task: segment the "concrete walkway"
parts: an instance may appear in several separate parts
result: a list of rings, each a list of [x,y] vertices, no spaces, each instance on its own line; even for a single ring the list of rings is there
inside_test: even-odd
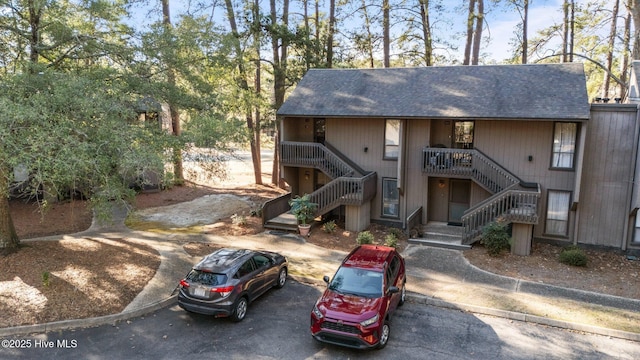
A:
[[[410,244],[403,252],[407,265],[408,279],[408,301],[427,305],[436,306],[565,328],[631,340],[640,342],[640,301],[596,293],[558,287],[495,275],[472,266],[464,257],[461,251]],[[142,315],[175,303],[175,290],[179,281],[200,257],[191,257],[182,249],[186,242],[204,242],[226,247],[250,248],[275,251],[287,256],[291,264],[290,277],[297,281],[323,287],[322,277],[335,272],[346,253],[319,247],[309,243],[297,235],[276,232],[240,237],[228,237],[209,234],[188,235],[178,234],[169,236],[130,230],[124,226],[122,220],[115,216],[113,224],[94,224],[89,230],[70,236],[75,237],[121,237],[131,241],[144,243],[159,251],[161,258],[161,264],[154,277],[122,313],[97,318],[73,320],[30,326],[24,326],[0,329],[0,336],[52,331],[71,328],[108,324]],[[46,238],[52,241],[63,237],[59,236]]]

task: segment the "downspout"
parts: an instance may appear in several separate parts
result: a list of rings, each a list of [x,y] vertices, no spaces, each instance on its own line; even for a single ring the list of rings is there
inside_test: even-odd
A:
[[[640,137],[640,105],[637,105],[636,110],[636,117],[634,133],[635,134],[634,138],[633,157],[631,158],[635,160],[633,166],[633,175],[631,179],[628,183],[628,187],[627,194],[631,195],[627,197],[627,204],[626,208],[630,210],[632,205],[631,204],[633,199],[635,199],[634,188],[636,178],[638,169],[638,158],[637,160],[638,152],[638,146],[640,142],[639,135]],[[623,233],[622,246],[622,251],[627,251],[627,243],[629,242],[630,216],[625,217],[625,224]]]
[[[405,230],[407,226],[407,200],[405,196],[404,196],[406,188],[406,179],[407,147],[407,143],[406,139],[407,135],[407,120],[400,120],[399,153],[398,157],[397,170],[397,186],[398,192],[402,200],[402,229]]]
[[[582,179],[582,173],[584,157],[584,153],[586,148],[586,141],[589,124],[588,122],[584,122],[580,130],[580,134],[579,149],[576,169],[575,190],[573,202],[576,206],[574,210],[573,204],[570,210],[574,211],[573,233],[572,236],[573,242],[572,240],[573,245],[577,245],[578,241],[578,233],[580,218],[579,204],[580,200],[580,194]]]

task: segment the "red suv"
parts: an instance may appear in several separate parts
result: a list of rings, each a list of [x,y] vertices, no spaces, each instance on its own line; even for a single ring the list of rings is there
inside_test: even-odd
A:
[[[327,275],[323,280],[329,285],[319,300],[315,304],[311,313],[311,334],[317,340],[323,342],[355,348],[383,348],[387,343],[390,333],[390,317],[397,307],[405,302],[405,285],[406,281],[404,260],[395,248],[375,245],[361,245],[347,255],[331,281]]]

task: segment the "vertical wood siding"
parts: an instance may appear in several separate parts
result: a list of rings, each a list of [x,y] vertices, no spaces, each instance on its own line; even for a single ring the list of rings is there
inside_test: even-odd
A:
[[[554,121],[475,121],[474,147],[481,151],[525,182],[540,183],[542,194],[539,204],[539,223],[534,228],[534,237],[544,237],[547,194],[548,189],[569,191],[573,192],[575,188],[576,178],[575,170],[552,170],[550,166],[554,128]],[[529,161],[529,156],[532,156],[532,161]]]
[[[634,175],[635,153],[637,132],[636,119],[636,111],[619,111],[623,107],[604,107],[600,109],[594,105],[586,140],[588,146],[585,148],[583,174],[580,199],[578,207],[579,218],[577,226],[577,240],[581,243],[616,247],[620,248],[624,241],[624,229],[629,216],[632,184]]]

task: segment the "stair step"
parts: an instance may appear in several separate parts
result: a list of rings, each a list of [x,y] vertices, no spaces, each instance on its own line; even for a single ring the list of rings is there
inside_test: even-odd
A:
[[[469,245],[465,245],[461,243],[461,239],[456,241],[445,241],[423,238],[412,238],[407,240],[409,243],[435,247],[452,249],[459,250],[466,250],[472,247]]]

